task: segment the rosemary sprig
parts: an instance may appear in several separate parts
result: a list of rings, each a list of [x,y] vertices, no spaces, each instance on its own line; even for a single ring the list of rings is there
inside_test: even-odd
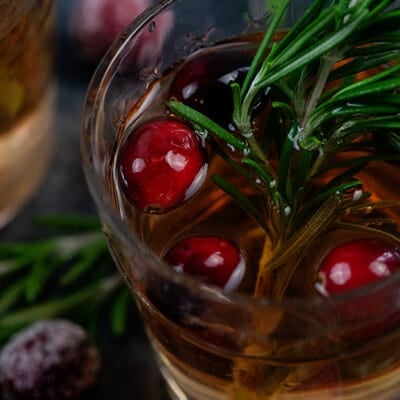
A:
[[[44,239],[20,242],[4,242],[0,244],[0,344],[8,340],[11,335],[36,320],[63,316],[75,320],[84,326],[96,337],[100,317],[106,311],[109,315],[109,321],[114,333],[118,334],[124,332],[129,303],[131,297],[121,276],[115,268],[97,217],[74,215],[53,215],[34,218],[34,225],[56,231],[57,235],[47,235]]]
[[[232,83],[233,112],[232,119],[237,131],[228,132],[214,121],[185,105],[174,101],[168,103],[172,112],[193,122],[210,136],[215,135],[244,153],[238,171],[252,177],[254,186],[263,186],[263,190],[258,189],[266,204],[272,205],[273,219],[280,222],[276,228],[280,245],[267,263],[260,267],[255,296],[266,295],[268,278],[272,270],[285,265],[289,258],[301,254],[303,246],[298,237],[307,237],[307,227],[312,225],[313,237],[322,234],[328,225],[326,219],[318,217],[319,210],[328,210],[330,223],[345,224],[347,216],[355,210],[354,206],[374,206],[369,193],[362,192],[362,183],[356,175],[372,162],[400,160],[400,39],[400,8],[394,6],[395,0],[314,0],[300,19],[279,42],[273,41],[291,0],[279,2],[255,55],[243,84]],[[267,89],[272,97],[272,104],[282,122],[265,131],[264,137],[256,139],[253,130],[254,105]],[[267,221],[260,221],[261,214],[235,187],[218,177],[213,181],[236,200],[262,226],[271,228]],[[323,176],[326,184],[320,186],[317,182]],[[271,156],[277,162],[270,164]],[[223,158],[229,159],[228,150]]]

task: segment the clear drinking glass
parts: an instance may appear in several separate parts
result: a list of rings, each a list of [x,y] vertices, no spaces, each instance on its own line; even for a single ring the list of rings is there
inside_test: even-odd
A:
[[[97,69],[90,85],[84,110],[81,147],[87,181],[96,204],[112,254],[136,300],[161,371],[167,382],[172,398],[194,400],[326,400],[330,399],[353,400],[370,399],[397,400],[400,387],[399,309],[400,275],[396,274],[387,279],[333,299],[317,297],[292,297],[279,301],[266,298],[257,299],[238,293],[228,293],[185,275],[175,273],[159,259],[166,246],[183,232],[194,232],[201,225],[201,232],[231,232],[237,240],[244,231],[236,232],[241,223],[239,210],[225,218],[216,213],[219,218],[207,220],[215,204],[208,201],[213,191],[209,186],[181,209],[162,215],[143,215],[125,203],[116,175],[115,157],[121,141],[141,120],[159,116],[159,100],[163,95],[166,73],[197,50],[231,38],[256,32],[263,24],[265,15],[274,10],[274,1],[255,0],[231,1],[164,0],[144,12],[117,41]],[[282,31],[300,16],[308,2],[295,1],[286,15]],[[359,310],[354,318],[340,320],[338,310]],[[378,328],[378,334],[361,334]],[[398,174],[398,164],[392,166]],[[258,241],[255,229],[254,244]],[[384,321],[391,323],[381,328]]]
[[[8,222],[33,194],[45,172],[50,159],[52,144],[52,127],[54,99],[53,48],[55,2],[51,0],[22,0],[16,1],[0,0],[0,227]]]

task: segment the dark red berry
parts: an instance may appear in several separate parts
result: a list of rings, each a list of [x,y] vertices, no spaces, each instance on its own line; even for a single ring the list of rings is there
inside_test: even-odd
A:
[[[392,246],[377,240],[367,239],[360,239],[340,244],[329,253],[322,262],[319,271],[319,275],[320,281],[317,287],[320,292],[325,295],[332,295],[349,290],[358,288],[370,284],[390,275],[400,269],[400,252]]]
[[[393,245],[374,239],[358,239],[340,244],[332,250],[324,259],[319,270],[319,281],[315,288],[324,296],[330,296],[361,288],[390,276],[400,269],[400,252]],[[339,302],[337,306],[337,317],[340,322],[339,333],[348,340],[356,341],[370,339],[382,334],[398,323],[400,317],[397,305],[397,296],[389,286],[370,293],[366,291],[352,298]]]
[[[20,400],[69,400],[76,399],[95,382],[100,364],[99,353],[83,329],[74,323],[64,320],[54,320],[38,322],[17,334],[3,349],[0,356],[0,381],[5,399]]]
[[[136,207],[144,212],[155,213],[162,213],[172,210],[183,203],[195,194],[205,179],[207,171],[207,166],[205,150],[202,142],[192,129],[179,121],[164,119],[149,122],[141,126],[129,137],[122,150],[118,160],[120,180],[123,189],[129,199]]]
[[[205,282],[211,284],[216,285],[229,291],[235,289],[240,283],[243,277],[245,270],[245,261],[238,247],[228,240],[215,236],[194,236],[181,240],[169,249],[164,258],[177,272],[183,272],[199,278]]]
[[[171,87],[170,92],[171,97],[183,102],[213,119],[226,128],[231,123],[233,110],[232,90],[230,84],[234,82],[242,83],[251,62],[251,56],[247,54],[231,51],[222,51],[217,53],[211,53],[195,58],[183,66],[183,67],[178,73]]]

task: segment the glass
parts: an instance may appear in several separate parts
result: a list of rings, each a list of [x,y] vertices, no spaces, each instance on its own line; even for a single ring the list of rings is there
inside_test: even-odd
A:
[[[54,85],[53,64],[54,0],[22,0],[16,1],[0,0],[0,194],[0,226],[6,224],[28,200],[34,192],[46,171],[50,158],[52,146],[52,128],[54,97]]]
[[[156,358],[167,383],[172,398],[194,400],[306,400],[336,399],[347,400],[376,399],[397,400],[400,387],[399,309],[400,275],[396,274],[388,279],[330,300],[317,297],[297,297],[280,300],[256,299],[237,293],[228,293],[171,270],[159,258],[166,244],[182,230],[191,232],[210,208],[207,193],[178,211],[161,215],[143,215],[126,205],[116,177],[115,154],[119,152],[118,144],[141,120],[159,116],[160,99],[171,68],[194,52],[209,45],[241,35],[256,32],[263,23],[266,14],[274,10],[274,1],[230,1],[166,0],[159,3],[142,14],[114,45],[97,69],[90,85],[84,110],[81,143],[83,162],[89,187],[95,200],[111,252],[137,302]],[[202,229],[229,231],[237,229],[241,217],[213,220],[211,227],[203,224]],[[309,2],[295,1],[285,17],[285,23],[288,27],[301,13]],[[348,321],[337,318],[337,309],[358,309],[367,311]],[[369,331],[389,319],[393,321],[388,330],[381,330],[379,335],[360,335],[356,333]],[[393,171],[398,174],[398,165],[392,165]]]

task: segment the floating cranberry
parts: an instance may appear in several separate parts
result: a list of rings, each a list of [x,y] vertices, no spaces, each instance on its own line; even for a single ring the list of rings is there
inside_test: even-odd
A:
[[[201,112],[225,127],[231,123],[233,110],[232,90],[230,84],[234,82],[242,83],[246,74],[251,61],[251,56],[247,54],[231,51],[222,51],[217,53],[211,53],[197,57],[187,63],[179,72],[171,86],[170,95],[180,101]]]
[[[378,240],[370,239],[357,239],[339,245],[326,256],[321,265],[319,272],[320,279],[315,288],[324,296],[332,296],[366,286],[387,277],[400,270],[400,252],[394,246]],[[387,332],[400,321],[400,315],[397,303],[397,294],[393,292],[393,288],[388,287],[377,290],[372,293],[365,292],[352,298],[339,302],[337,306],[337,317],[341,324],[339,332],[348,340],[356,341],[356,342],[376,337]]]
[[[228,291],[234,290],[240,283],[243,277],[245,270],[245,263],[240,251],[236,245],[229,241],[220,237],[214,236],[194,236],[181,240],[169,249],[164,258],[177,272],[183,272],[199,278],[203,281],[210,284],[216,285]]]
[[[71,322],[64,320],[54,320],[50,321],[41,321],[36,323],[17,334],[3,349],[0,358],[0,381],[5,399],[20,400],[69,400],[76,399],[95,382],[100,364],[100,359],[98,351],[82,328]]]
[[[362,240],[360,239],[340,244],[329,253],[322,262],[319,271],[320,281],[317,287],[320,292],[325,295],[332,295],[352,289],[355,289],[370,284],[390,275],[394,272],[400,269],[400,252],[392,246],[377,240],[367,239]]]
[[[179,121],[164,119],[149,122],[138,128],[128,139],[123,148],[118,161],[120,182],[124,191],[129,199],[136,207],[144,212],[161,214],[171,210],[183,203],[195,194],[205,179],[207,168],[205,149],[202,142],[192,129]]]

